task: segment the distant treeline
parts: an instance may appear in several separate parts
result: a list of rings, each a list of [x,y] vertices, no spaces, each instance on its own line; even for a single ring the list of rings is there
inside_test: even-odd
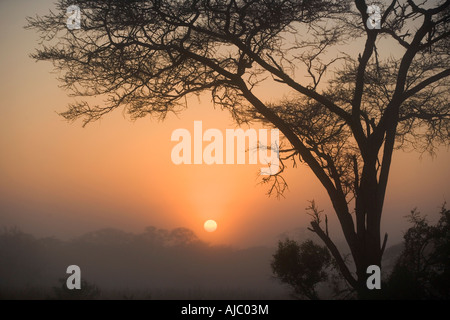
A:
[[[270,268],[270,262],[274,249],[263,247],[258,247],[241,250],[223,246],[212,246],[198,239],[194,232],[185,228],[169,230],[147,227],[142,234],[134,234],[115,229],[104,229],[89,233],[69,241],[63,241],[53,238],[36,238],[17,229],[3,229],[0,233],[0,298],[59,298],[60,289],[68,275],[65,271],[69,265],[80,265],[83,282],[99,297],[126,298],[207,298],[265,299],[288,298],[289,290],[273,278]]]

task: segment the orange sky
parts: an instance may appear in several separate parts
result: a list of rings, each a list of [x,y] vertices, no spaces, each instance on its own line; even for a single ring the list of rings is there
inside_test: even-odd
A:
[[[212,243],[230,244],[241,247],[252,245],[275,245],[277,234],[307,225],[308,217],[303,213],[309,199],[313,199],[332,216],[330,203],[317,181],[306,166],[288,170],[286,176],[290,189],[283,200],[266,197],[267,186],[259,186],[257,176],[260,165],[174,165],[170,157],[172,148],[176,143],[170,141],[172,131],[179,128],[193,129],[193,120],[202,120],[204,129],[210,128],[227,129],[235,127],[228,112],[213,109],[208,96],[190,99],[188,110],[178,116],[170,115],[163,123],[147,118],[131,122],[118,111],[85,128],[78,122],[69,125],[55,111],[62,111],[71,99],[59,87],[49,63],[36,63],[28,57],[36,45],[36,34],[23,29],[26,16],[46,12],[51,6],[52,1],[0,1],[0,39],[2,46],[0,53],[0,226],[16,225],[25,231],[39,235],[67,238],[100,228],[113,227],[136,232],[142,231],[145,226],[152,225],[162,228],[186,227],[195,231],[200,238]],[[395,153],[383,220],[383,230],[390,232],[392,241],[400,241],[401,233],[407,226],[404,216],[415,206],[433,216],[438,206],[450,196],[450,152],[443,150],[435,160],[425,155],[421,160],[418,153]],[[212,218],[218,222],[218,230],[212,234],[203,231],[203,222]],[[266,93],[266,99],[279,96],[279,92],[275,90]],[[331,222],[337,227],[335,218]]]

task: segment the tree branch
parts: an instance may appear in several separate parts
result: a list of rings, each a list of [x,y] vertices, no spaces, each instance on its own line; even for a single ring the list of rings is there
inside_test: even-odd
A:
[[[425,88],[429,85],[446,77],[450,76],[450,69],[447,69],[426,79],[421,82],[414,87],[410,89],[403,94],[403,101],[404,101],[412,96]]]
[[[342,274],[346,280],[353,288],[357,288],[357,281],[352,275],[344,261],[339,251],[333,242],[321,228],[316,221],[312,221],[311,224],[313,230],[321,239],[324,242],[336,261],[340,270]]]

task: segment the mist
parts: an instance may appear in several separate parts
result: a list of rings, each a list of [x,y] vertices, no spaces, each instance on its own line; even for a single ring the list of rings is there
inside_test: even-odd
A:
[[[274,249],[266,247],[255,247],[244,249],[238,249],[227,246],[213,246],[201,241],[190,229],[180,228],[170,230],[147,227],[140,234],[130,233],[116,229],[104,229],[88,233],[68,241],[64,241],[54,238],[36,238],[17,229],[3,229],[0,238],[0,298],[8,298],[53,299],[57,291],[69,276],[66,272],[68,265],[78,265],[81,270],[81,277],[88,286],[96,286],[100,292],[95,298],[180,299],[224,299],[228,298],[239,299],[289,299],[289,289],[276,280],[271,274],[270,263]]]

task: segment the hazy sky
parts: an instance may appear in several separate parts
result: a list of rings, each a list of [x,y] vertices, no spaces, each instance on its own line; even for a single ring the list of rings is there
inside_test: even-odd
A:
[[[285,199],[267,198],[268,186],[259,185],[257,175],[260,165],[187,165],[175,166],[171,160],[171,150],[176,143],[170,141],[171,133],[178,128],[193,130],[193,120],[202,120],[204,129],[217,128],[224,131],[235,126],[228,112],[213,108],[208,96],[189,100],[189,109],[178,116],[169,115],[163,123],[147,118],[132,122],[118,110],[100,121],[83,128],[80,122],[66,123],[56,112],[65,110],[65,106],[74,99],[61,89],[49,63],[36,63],[28,56],[37,45],[37,35],[32,31],[23,30],[26,16],[45,13],[52,7],[52,1],[1,0],[0,5],[0,71],[0,226],[19,226],[23,231],[39,235],[67,238],[100,228],[111,227],[140,232],[146,226],[152,225],[162,228],[186,227],[192,229],[203,240],[217,244],[222,243],[242,247],[253,245],[275,245],[278,234],[300,227],[306,227],[309,219],[303,210],[313,198],[330,218],[332,236],[338,236],[338,227],[327,196],[307,167],[289,169],[286,176],[290,188]],[[435,159],[415,153],[395,153],[384,211],[382,231],[390,234],[390,245],[401,240],[401,232],[407,228],[405,217],[414,206],[434,218],[439,205],[450,198],[450,153],[443,149]],[[203,230],[203,222],[209,219],[217,220],[219,226],[216,232],[209,234]],[[279,94],[275,89],[266,93],[266,99],[276,98]]]

